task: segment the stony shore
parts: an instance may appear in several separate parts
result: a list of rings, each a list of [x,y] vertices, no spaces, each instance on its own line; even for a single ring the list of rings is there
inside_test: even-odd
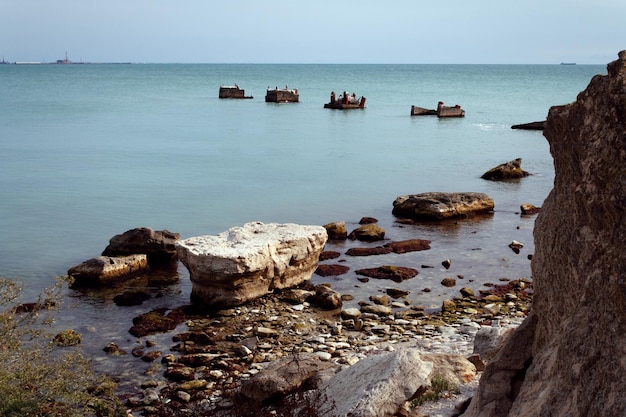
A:
[[[140,343],[131,353],[140,360],[152,363],[149,373],[136,393],[123,396],[131,415],[238,415],[235,407],[239,404],[237,392],[242,383],[264,369],[269,363],[286,356],[298,353],[312,353],[324,362],[332,362],[344,367],[352,365],[368,355],[407,344],[429,353],[455,353],[469,358],[474,350],[474,337],[482,326],[513,327],[518,325],[528,312],[532,295],[532,283],[527,280],[516,280],[492,287],[490,291],[475,296],[468,291],[445,302],[439,312],[427,314],[422,307],[412,305],[402,292],[389,291],[390,295],[377,295],[359,303],[359,308],[326,310],[306,301],[312,286],[278,292],[236,308],[214,311],[201,311],[185,306],[167,311],[154,311],[135,319],[135,331]],[[445,416],[452,412],[454,404],[470,394],[475,382],[471,383],[458,394],[436,407],[426,404],[421,409],[434,411],[434,415]],[[151,339],[151,333],[174,328],[177,323],[186,323],[187,331],[172,334],[173,345],[160,346]],[[126,354],[113,345],[106,348],[111,355]],[[274,406],[269,404],[264,411],[270,416]],[[425,415],[417,407],[410,415]]]
[[[163,307],[137,315],[128,331],[135,339],[131,345],[119,346],[113,341],[104,347],[109,362],[122,355],[130,368],[133,360],[149,364],[144,376],[120,379],[125,388],[121,395],[130,415],[172,416],[185,415],[284,415],[284,401],[255,402],[241,396],[240,387],[280,359],[308,355],[318,360],[321,368],[330,365],[335,371],[352,366],[368,356],[408,346],[426,354],[454,354],[471,360],[479,374],[489,357],[477,355],[474,341],[477,333],[485,328],[502,330],[519,325],[529,312],[533,292],[531,279],[512,279],[500,277],[498,285],[484,280],[479,285],[470,277],[452,273],[450,259],[439,260],[441,269],[436,269],[431,251],[430,241],[421,239],[391,240],[375,218],[363,218],[349,236],[343,222],[325,225],[331,239],[319,257],[318,268],[311,280],[292,288],[275,289],[266,295],[238,306],[209,309],[198,304],[171,305],[164,300]],[[447,400],[416,408],[407,406],[407,415],[452,415],[456,403],[469,396],[477,383],[476,378],[465,382],[457,394],[449,393]],[[132,280],[112,299],[118,306],[142,304],[152,296],[133,288]],[[428,277],[426,286],[411,284],[419,270],[398,264],[418,266]],[[394,238],[405,236],[402,222],[392,225]],[[407,257],[406,252],[429,253],[426,257]],[[338,236],[330,225],[345,229]],[[508,246],[517,257],[519,247]],[[125,233],[146,233],[144,228]],[[415,283],[426,283],[421,277]],[[295,395],[302,395],[303,386]]]

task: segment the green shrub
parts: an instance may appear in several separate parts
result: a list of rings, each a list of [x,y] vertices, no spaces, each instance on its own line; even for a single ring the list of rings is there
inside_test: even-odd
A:
[[[460,392],[458,386],[447,380],[442,375],[436,374],[431,378],[431,386],[425,391],[411,401],[411,407],[413,408],[421,405],[427,402],[433,402],[443,398],[449,397],[453,394],[457,394]]]
[[[13,280],[0,277],[0,416],[13,417],[38,416],[89,416],[106,417],[125,416],[126,414],[120,402],[113,394],[113,386],[105,384],[105,378],[99,378],[91,371],[89,360],[82,356],[76,347],[61,347],[54,343],[47,327],[53,320],[60,301],[60,292],[64,284],[59,278],[53,287],[44,290],[36,303],[26,305],[20,303],[21,287]],[[97,389],[93,387],[106,387],[106,389]]]

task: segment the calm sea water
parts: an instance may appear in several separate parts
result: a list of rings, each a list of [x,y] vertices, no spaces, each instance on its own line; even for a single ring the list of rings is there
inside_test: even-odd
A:
[[[513,124],[544,120],[550,106],[572,102],[595,74],[606,73],[606,66],[508,65],[0,65],[0,275],[23,281],[27,294],[35,293],[76,263],[100,254],[112,236],[138,226],[172,230],[184,237],[216,233],[250,221],[320,224],[345,220],[351,230],[362,216],[377,217],[391,239],[427,238],[433,241],[430,251],[385,258],[384,262],[408,266],[439,265],[444,258],[454,261],[449,272],[440,267],[421,270],[419,277],[401,284],[414,291],[429,287],[434,290],[417,301],[435,308],[444,296],[438,282],[445,276],[465,275],[467,286],[530,275],[533,217],[523,219],[517,212],[521,203],[541,204],[553,185],[553,168],[548,146],[540,132],[511,130]],[[494,198],[497,212],[489,219],[444,226],[433,225],[398,227],[391,214],[393,200],[399,195],[431,191],[483,191]],[[162,303],[185,302],[191,285],[183,267],[178,282],[166,290],[166,296],[136,308],[119,309],[104,295],[69,293],[70,300],[62,316],[63,325],[98,329],[91,342],[99,348],[112,339],[126,338],[131,315]],[[521,157],[525,169],[534,175],[517,182],[500,183],[481,180],[479,175],[495,165]],[[439,99],[449,105],[460,104],[466,111],[466,118],[446,120],[409,116],[411,104],[434,109]],[[350,91],[367,97],[367,109],[345,112],[322,109],[332,91]],[[264,103],[265,88],[286,85],[300,90],[300,104]],[[332,281],[339,290],[367,294],[383,288],[389,283],[359,284],[353,272]],[[236,83],[246,90],[253,100],[218,100],[218,86]],[[518,256],[507,247],[513,238],[526,245]],[[358,267],[382,261],[370,259],[350,260]],[[333,247],[341,251],[358,243],[347,242]]]

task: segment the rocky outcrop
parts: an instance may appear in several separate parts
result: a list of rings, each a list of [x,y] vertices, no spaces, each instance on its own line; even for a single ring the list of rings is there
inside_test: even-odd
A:
[[[110,239],[109,245],[105,249],[102,254],[104,256],[125,256],[137,254],[146,254],[149,264],[176,261],[176,249],[175,244],[180,239],[180,235],[167,230],[157,231],[147,227],[142,227],[129,230]]]
[[[501,164],[491,169],[484,173],[481,177],[483,179],[490,180],[494,180],[517,179],[525,177],[529,175],[529,173],[521,168],[522,160],[521,158],[517,158],[517,159]]]
[[[79,264],[72,267],[68,270],[68,275],[74,279],[72,286],[98,286],[107,285],[122,281],[126,278],[131,277],[148,269],[148,264],[146,255],[136,255],[117,257],[101,256],[87,260]]]
[[[531,264],[535,291],[532,314],[508,339],[504,346],[485,370],[477,393],[464,417],[485,416],[614,416],[626,414],[626,360],[626,252],[624,248],[626,232],[626,51],[621,51],[618,59],[608,65],[608,75],[596,75],[574,103],[550,108],[544,132],[554,158],[555,174],[554,187],[544,203],[535,223],[535,253]]]
[[[211,305],[222,307],[234,306],[264,295],[273,290],[295,286],[309,279],[316,269],[319,257],[327,240],[327,233],[324,227],[289,224],[266,224],[255,222],[236,227],[214,236],[203,236],[188,238],[177,243],[177,252],[180,260],[189,270],[192,283],[192,299]]]
[[[537,122],[532,122],[520,124],[513,125],[512,124],[511,129],[524,130],[543,130],[544,128],[545,122],[543,121],[535,121]]]
[[[393,202],[393,214],[398,217],[405,218],[430,221],[472,216],[477,214],[492,213],[494,208],[494,200],[486,194],[473,192],[455,193],[431,192],[419,194],[400,196]]]

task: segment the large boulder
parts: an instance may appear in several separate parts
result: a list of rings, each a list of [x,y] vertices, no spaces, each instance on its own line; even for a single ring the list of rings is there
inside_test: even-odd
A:
[[[270,363],[260,372],[244,382],[241,387],[241,393],[247,398],[259,402],[278,399],[298,390],[308,390],[316,388],[339,371],[340,365],[326,361],[322,361],[315,353],[297,353]]]
[[[138,254],[143,254],[147,255],[149,264],[168,262],[176,260],[176,242],[180,239],[180,235],[167,230],[155,231],[148,227],[141,227],[129,230],[110,239],[109,245],[105,249],[102,254],[104,256],[124,256]]]
[[[393,202],[393,214],[398,217],[420,220],[441,220],[453,218],[466,217],[477,214],[492,213],[494,208],[494,200],[486,194],[474,192],[459,192],[455,193],[433,192],[400,196]]]
[[[517,179],[525,177],[531,174],[521,168],[522,161],[521,157],[516,159],[502,164],[490,169],[481,176],[482,179],[491,180],[498,180]]]
[[[320,417],[337,417],[341,416],[362,417],[380,417],[393,416],[403,405],[407,401],[420,391],[430,386],[429,376],[433,368],[433,363],[422,358],[418,350],[406,348],[367,357],[339,373],[319,387],[315,398],[316,408]]]
[[[180,260],[189,270],[192,283],[192,299],[218,307],[236,306],[264,295],[275,289],[280,289],[296,286],[309,279],[317,268],[318,259],[327,240],[327,232],[323,226],[306,226],[302,225],[253,222],[239,227],[235,227],[219,234],[188,238],[177,243],[177,252]]]
[[[626,252],[624,245],[626,238],[626,51],[621,51],[618,59],[608,65],[608,75],[596,75],[574,103],[550,108],[544,131],[554,158],[555,174],[554,187],[544,203],[535,223],[535,251],[531,266],[534,284],[533,312],[509,338],[495,358],[487,365],[477,393],[464,417],[523,416],[626,416]]]
[[[134,255],[118,257],[101,256],[90,259],[72,267],[68,271],[68,275],[74,279],[72,286],[81,286],[90,287],[108,285],[116,283],[145,271],[149,268],[146,255],[142,254],[140,255]]]

